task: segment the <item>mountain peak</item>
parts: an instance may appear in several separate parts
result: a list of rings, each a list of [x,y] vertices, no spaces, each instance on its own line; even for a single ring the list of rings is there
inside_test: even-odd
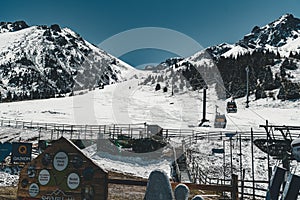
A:
[[[274,27],[274,28],[276,27],[285,26],[285,28],[291,28],[296,29],[298,28],[299,30],[300,19],[296,18],[291,14],[286,14],[282,16],[278,19],[267,25],[266,27]]]
[[[1,43],[0,48],[0,100],[7,101],[53,97],[56,95],[65,95],[73,91],[93,88],[100,84],[106,85],[125,80],[128,73],[135,72],[133,68],[86,41],[78,34],[70,29],[66,28],[61,28],[57,23],[50,26],[42,25],[33,26],[25,29],[28,25],[24,21],[14,22],[2,22],[0,25],[0,39]]]
[[[283,15],[278,19],[282,21],[288,20],[292,20],[296,18],[291,14],[288,13]]]
[[[284,45],[289,41],[293,40],[299,37],[300,35],[300,19],[296,18],[291,14],[285,14],[278,19],[262,27],[255,26],[250,33],[237,43],[239,45],[246,48],[252,48],[250,49],[266,47],[267,46],[280,47]]]
[[[12,32],[24,29],[24,28],[28,28],[29,27],[26,23],[25,21],[17,21],[15,22],[0,22],[0,33],[8,32]]]

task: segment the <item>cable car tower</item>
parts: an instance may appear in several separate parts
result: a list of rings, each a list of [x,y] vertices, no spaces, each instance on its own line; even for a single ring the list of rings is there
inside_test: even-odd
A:
[[[200,121],[199,127],[203,126],[204,123],[210,121],[206,119],[206,100],[207,98],[206,91],[208,88],[206,84],[203,89],[203,102],[202,106],[203,104],[202,116],[201,123]]]

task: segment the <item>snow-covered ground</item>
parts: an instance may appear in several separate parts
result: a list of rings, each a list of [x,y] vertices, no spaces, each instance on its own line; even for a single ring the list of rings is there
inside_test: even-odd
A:
[[[4,119],[21,120],[39,122],[48,122],[72,124],[118,124],[141,123],[146,122],[150,124],[157,124],[165,128],[181,128],[183,129],[197,126],[202,117],[202,92],[196,91],[192,92],[178,93],[173,96],[169,92],[165,93],[161,90],[156,92],[152,86],[139,85],[139,79],[133,79],[125,82],[107,86],[103,89],[96,89],[83,94],[70,97],[5,103],[0,103],[0,118]],[[297,117],[299,112],[300,101],[289,101],[273,100],[270,98],[262,99],[255,101],[250,96],[250,108],[245,108],[245,98],[237,99],[238,113],[225,114],[225,107],[226,101],[217,100],[214,89],[208,89],[207,117],[213,125],[215,114],[215,105],[219,106],[218,111],[227,115],[228,121],[227,130],[248,131],[252,128],[259,130],[259,125],[264,124],[267,119],[270,124],[287,125],[296,125],[300,123],[300,118]]]
[[[224,131],[224,129],[218,129],[211,127],[197,127],[202,117],[202,92],[194,92],[176,93],[173,97],[169,92],[165,93],[161,90],[157,91],[151,86],[140,85],[141,79],[132,79],[125,82],[107,86],[103,89],[96,89],[83,94],[70,97],[28,101],[5,103],[0,103],[0,118],[5,119],[39,122],[75,124],[119,124],[140,123],[157,124],[164,128],[177,129],[187,129],[207,132],[210,131]],[[245,99],[237,99],[238,111],[237,113],[226,114],[228,122],[225,131],[231,132],[236,131],[241,132],[248,131],[252,128],[257,131],[265,131],[258,126],[265,123],[267,119],[270,124],[283,125],[296,125],[300,124],[300,118],[298,118],[300,101],[283,101],[267,99],[263,99],[255,101],[250,97],[250,108],[245,108]],[[92,146],[85,150],[87,154],[93,158],[99,165],[109,170],[122,172],[142,177],[147,177],[153,169],[163,169],[170,175],[170,161],[161,159],[151,163],[133,162],[129,159],[119,159],[115,156],[101,155],[96,153],[95,147]],[[222,159],[217,158],[210,155],[213,147],[221,147],[221,141],[208,141],[204,140],[199,142],[198,146],[193,147],[204,154],[203,165],[212,166],[215,164],[222,164]],[[225,113],[225,107],[226,101],[217,100],[214,89],[209,88],[207,94],[208,98],[207,107],[207,117],[212,127],[215,115],[215,105],[219,106],[219,112]],[[1,130],[1,135],[10,134],[14,134],[18,137],[25,137],[33,134],[37,135],[38,131],[33,131],[27,130],[25,131],[9,128]],[[243,161],[248,172],[250,169],[249,145],[244,144],[243,151],[245,155]],[[258,150],[256,150],[257,160],[263,160],[263,162],[257,162],[256,167],[262,170],[265,170],[265,156]],[[5,142],[5,136],[0,140]],[[258,175],[259,178],[265,178],[261,175]],[[239,162],[237,157],[234,162]],[[234,150],[235,155],[239,154]]]

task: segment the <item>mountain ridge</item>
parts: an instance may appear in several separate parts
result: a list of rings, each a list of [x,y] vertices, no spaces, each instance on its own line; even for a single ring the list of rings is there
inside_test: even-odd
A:
[[[7,101],[46,98],[52,97],[59,95],[72,94],[74,90],[90,89],[102,85],[111,84],[126,79],[128,73],[132,73],[135,69],[122,61],[84,40],[80,35],[68,28],[62,28],[56,24],[49,26],[42,25],[34,26],[29,26],[23,21],[8,23],[1,22],[0,31],[0,83],[1,101]]]
[[[215,84],[214,86],[218,92],[219,98],[227,98],[231,97],[236,98],[242,97],[246,95],[246,68],[249,68],[249,93],[254,94],[256,99],[271,97],[275,99],[287,100],[300,99],[300,29],[300,19],[296,18],[290,14],[286,14],[262,27],[255,26],[250,33],[246,35],[240,40],[233,44],[223,43],[209,47],[193,55],[171,65],[169,69],[162,71],[164,78],[165,85],[172,85],[173,79],[178,80],[181,75],[181,83],[194,90],[202,89],[205,84],[199,84],[204,81],[210,85]],[[161,74],[147,79],[145,84],[154,83],[153,79],[158,80],[155,82],[162,82]],[[174,75],[172,70],[177,72],[177,77],[170,77]],[[195,86],[194,83],[201,85],[201,87]],[[168,79],[172,79],[172,81],[165,81]]]

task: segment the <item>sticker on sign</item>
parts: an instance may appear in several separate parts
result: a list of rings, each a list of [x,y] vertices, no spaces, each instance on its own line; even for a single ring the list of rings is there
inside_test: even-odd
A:
[[[36,197],[38,195],[39,191],[39,187],[36,183],[32,183],[29,187],[29,190],[28,191],[30,196],[32,197]]]
[[[79,175],[75,173],[71,173],[70,175],[69,173],[67,180],[67,184],[70,189],[76,189],[79,185],[80,183],[80,179]]]
[[[68,155],[64,152],[58,152],[54,157],[53,164],[54,168],[58,171],[63,171],[65,168],[66,170],[66,168],[68,164]]]
[[[40,171],[38,179],[40,184],[43,185],[47,185],[49,183],[50,179],[50,174],[48,170],[44,169]]]

